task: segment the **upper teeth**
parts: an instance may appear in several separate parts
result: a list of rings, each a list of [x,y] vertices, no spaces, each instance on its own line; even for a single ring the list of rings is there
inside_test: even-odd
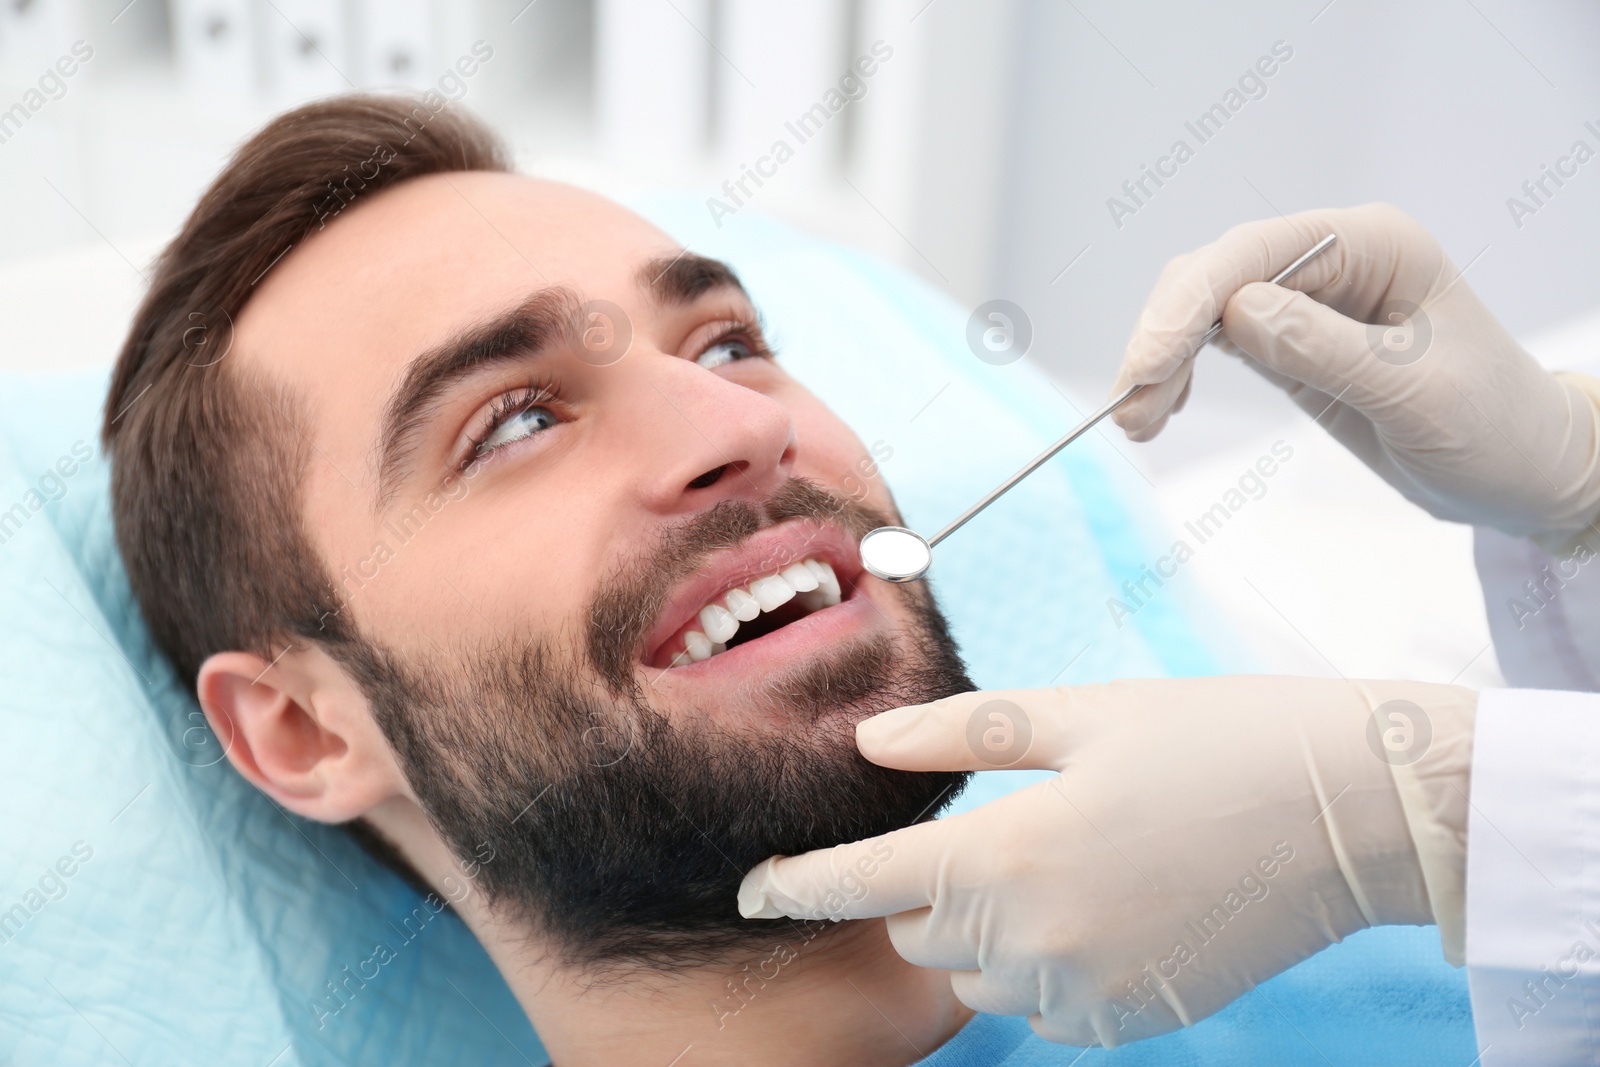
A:
[[[740,623],[752,621],[764,612],[769,612],[796,598],[811,612],[841,603],[841,588],[832,566],[820,560],[808,559],[789,566],[775,574],[755,579],[744,587],[735,587],[703,607],[698,614],[700,628],[687,630],[684,635],[684,649],[673,656],[672,665],[677,666],[705,659],[726,650],[727,644],[738,631]]]

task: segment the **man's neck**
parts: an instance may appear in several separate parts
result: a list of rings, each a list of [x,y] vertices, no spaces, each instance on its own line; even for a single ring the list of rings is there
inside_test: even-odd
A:
[[[557,1067],[643,1063],[696,1067],[721,1064],[810,1065],[825,1063],[839,1067],[901,1065],[918,1062],[952,1037],[974,1014],[953,996],[948,973],[914,968],[893,951],[882,919],[847,923],[773,921],[771,941],[718,965],[599,981],[555,963],[528,931],[495,921],[478,909],[468,909],[467,919],[521,1003]]]

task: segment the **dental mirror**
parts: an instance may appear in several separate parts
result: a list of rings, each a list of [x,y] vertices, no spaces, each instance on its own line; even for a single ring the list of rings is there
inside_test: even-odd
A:
[[[865,569],[876,577],[893,582],[909,582],[921,578],[931,566],[931,543],[910,529],[898,526],[883,526],[870,531],[860,542],[860,554]]]
[[[932,549],[1023,479],[1140,392],[1146,385],[1137,384],[1111,400],[929,539],[901,526],[883,526],[868,532],[861,540],[859,550],[863,566],[870,574],[887,581],[901,583],[921,580],[932,564]],[[1335,234],[1328,234],[1271,279],[1272,284],[1282,283],[1334,244],[1337,238]],[[1220,319],[1201,338],[1190,358],[1222,332]]]

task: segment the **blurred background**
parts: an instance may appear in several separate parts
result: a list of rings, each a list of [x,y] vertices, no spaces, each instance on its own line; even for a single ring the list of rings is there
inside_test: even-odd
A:
[[[0,363],[38,370],[111,359],[146,266],[239,141],[271,114],[310,97],[370,86],[432,88],[482,113],[513,142],[523,169],[614,191],[688,189],[730,227],[748,207],[866,249],[915,271],[968,309],[997,297],[1017,304],[1033,326],[1028,356],[1061,384],[1063,427],[1105,396],[1127,335],[1162,264],[1246,219],[1388,199],[1434,231],[1477,291],[1535,354],[1553,363],[1584,363],[1600,337],[1599,298],[1589,254],[1600,228],[1600,160],[1531,198],[1525,187],[1580,140],[1600,150],[1600,4],[1498,0],[1240,0],[1210,4],[1061,0],[154,0],[0,0]],[[1131,484],[1148,483],[1173,530],[1220,495],[1275,440],[1290,440],[1302,459],[1188,571],[1240,619],[1272,668],[1494,680],[1481,598],[1471,580],[1470,532],[1427,520],[1329,444],[1298,410],[1244,368],[1215,351],[1203,357],[1190,407],[1158,441],[1142,447],[1102,434]],[[85,315],[82,293],[115,275],[128,305]],[[1191,149],[1181,164],[1159,164],[1181,140]],[[959,397],[936,399],[958,421]]]

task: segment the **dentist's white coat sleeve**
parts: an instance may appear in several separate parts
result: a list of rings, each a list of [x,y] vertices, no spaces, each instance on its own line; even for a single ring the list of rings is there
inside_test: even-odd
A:
[[[1466,958],[1475,1023],[1483,1066],[1600,1064],[1600,693],[1600,558],[1557,560],[1527,541],[1481,529],[1477,531],[1477,560],[1496,649],[1507,683],[1522,688],[1481,692],[1476,716],[1467,853]]]

